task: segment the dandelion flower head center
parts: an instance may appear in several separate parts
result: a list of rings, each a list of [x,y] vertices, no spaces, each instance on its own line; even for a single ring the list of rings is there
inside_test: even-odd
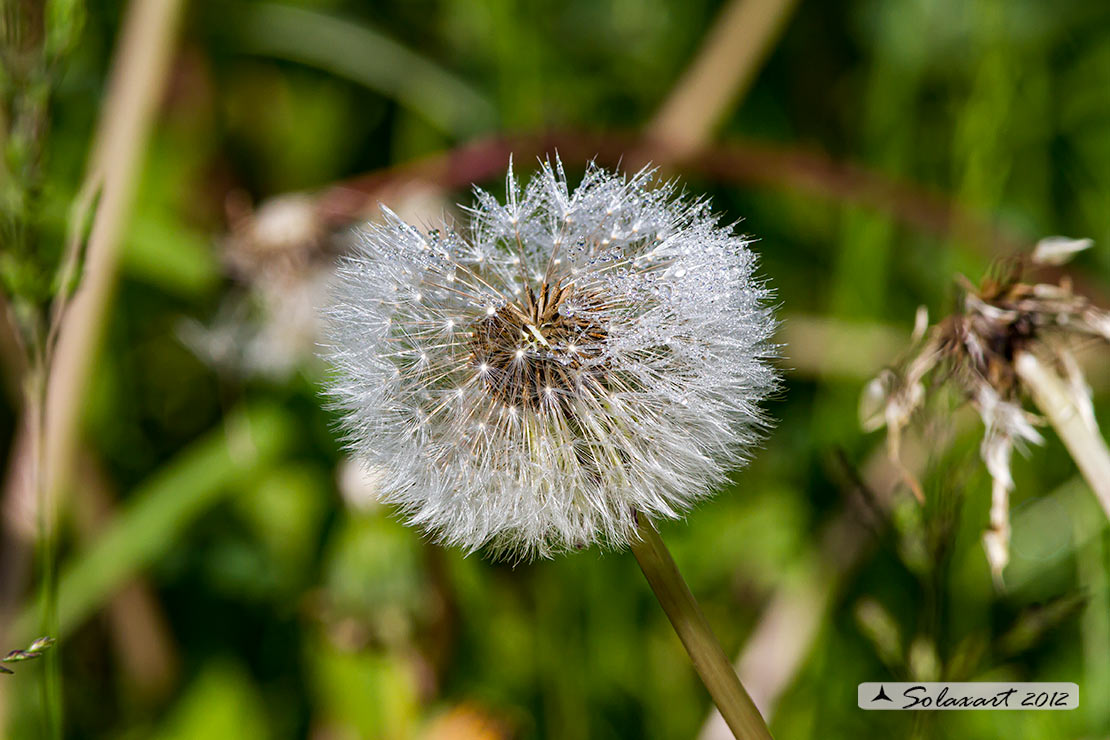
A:
[[[525,288],[521,300],[508,303],[475,321],[470,328],[471,367],[476,368],[486,391],[508,408],[519,405],[537,414],[559,402],[565,413],[570,408],[565,400],[578,393],[602,389],[605,384],[605,364],[603,360],[603,345],[607,334],[597,310],[601,303],[600,299],[578,300],[574,306],[567,300],[575,293],[572,285],[544,280],[537,290]]]

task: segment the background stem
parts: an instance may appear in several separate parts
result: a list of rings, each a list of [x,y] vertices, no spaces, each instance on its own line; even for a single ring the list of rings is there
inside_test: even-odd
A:
[[[737,738],[769,740],[771,735],[763,719],[740,681],[656,529],[646,517],[640,516],[638,535],[631,548],[645,576],[688,653],[698,674],[727,723]]]
[[[710,142],[719,126],[744,96],[769,53],[774,47],[796,4],[796,0],[732,0],[720,12],[697,54],[648,126],[647,135],[667,150],[668,158],[682,159],[693,154]]]
[[[1110,516],[1110,451],[1100,433],[1085,421],[1067,385],[1054,371],[1029,352],[1023,352],[1016,357],[1014,364],[1016,372],[1031,395],[1037,408],[1046,416],[1070,454],[1109,518]]]
[[[99,185],[99,195],[76,291],[67,303],[64,293],[59,299],[62,303],[53,317],[52,336],[57,333],[56,345],[49,348],[43,448],[43,480],[48,514],[59,510],[60,500],[70,484],[84,402],[101,337],[107,323],[119,265],[123,239],[139,182],[144,155],[166,84],[184,0],[134,0],[129,4],[89,162],[88,182],[82,189],[81,203]],[[67,265],[78,258],[67,256],[66,272],[78,272]],[[79,247],[71,242],[71,253]]]

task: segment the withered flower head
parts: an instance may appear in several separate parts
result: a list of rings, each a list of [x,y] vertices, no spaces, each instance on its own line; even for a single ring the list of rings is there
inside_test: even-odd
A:
[[[1035,427],[1042,420],[1022,407],[1027,389],[1021,375],[1022,359],[1040,358],[1063,371],[1075,407],[1092,429],[1096,426],[1087,386],[1073,353],[1076,343],[1085,339],[1110,340],[1110,314],[1094,305],[1083,295],[1076,293],[1066,276],[1056,284],[1023,282],[1025,261],[1035,266],[1059,265],[1092,242],[1055,237],[1042,240],[1029,260],[1008,263],[998,276],[988,276],[977,287],[963,278],[963,308],[929,329],[921,309],[913,348],[897,367],[886,369],[865,388],[860,407],[861,422],[868,431],[887,426],[890,454],[918,499],[923,497],[921,486],[899,460],[900,434],[923,404],[932,388],[947,383],[954,384],[978,412],[986,430],[979,453],[992,479],[992,503],[989,527],[982,538],[994,575],[999,576],[1009,559],[1008,497],[1014,486],[1010,471],[1012,448],[1028,443],[1040,444],[1044,441]]]

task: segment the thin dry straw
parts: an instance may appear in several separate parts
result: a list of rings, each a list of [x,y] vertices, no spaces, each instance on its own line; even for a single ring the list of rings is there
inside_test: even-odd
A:
[[[1106,513],[1110,519],[1110,451],[1100,433],[1087,422],[1064,381],[1032,353],[1022,352],[1015,359],[1014,366],[1016,372],[1032,397],[1035,404],[1051,423]]]

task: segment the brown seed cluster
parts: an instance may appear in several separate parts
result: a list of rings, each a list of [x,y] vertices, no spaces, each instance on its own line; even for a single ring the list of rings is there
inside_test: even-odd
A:
[[[1085,297],[1074,293],[1070,282],[1065,276],[1058,285],[1022,282],[1022,264],[1017,262],[1000,266],[1001,277],[988,276],[977,286],[964,279],[965,310],[941,321],[934,330],[933,341],[940,358],[950,361],[952,372],[972,375],[965,382],[985,381],[1004,398],[1013,398],[1018,390],[1018,380],[1014,368],[1014,359],[1023,350],[1043,344],[1049,333],[1097,334],[1098,312]]]
[[[601,345],[608,335],[598,319],[601,299],[577,297],[574,311],[568,310],[568,300],[572,295],[572,287],[544,282],[537,292],[528,287],[519,301],[507,304],[471,326],[471,365],[478,370],[488,391],[494,399],[508,407],[520,407],[537,411],[557,405],[565,410],[574,394],[589,386],[603,386],[606,372],[604,363],[598,361],[602,353]]]

